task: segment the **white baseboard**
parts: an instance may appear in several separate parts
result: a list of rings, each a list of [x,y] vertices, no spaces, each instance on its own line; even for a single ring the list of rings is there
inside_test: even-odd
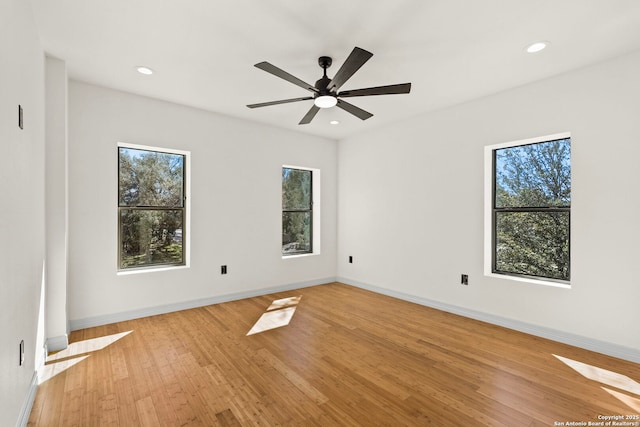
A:
[[[66,349],[68,345],[68,336],[69,335],[65,334],[60,336],[47,338],[46,344],[47,352],[60,351]]]
[[[16,423],[16,427],[23,427],[27,426],[30,415],[35,399],[37,391],[38,385],[38,376],[36,371],[34,373],[26,395],[21,408],[18,419]]]
[[[210,305],[280,292],[328,283],[336,281],[335,276],[326,278],[277,286],[252,290],[236,293],[207,298],[176,303],[161,306],[151,307],[135,310],[87,318],[70,320],[71,330],[77,330],[145,317],[173,312]]]
[[[444,311],[530,334],[611,356],[637,363],[640,363],[640,351],[635,349],[570,333],[515,320],[493,315],[437,301],[427,299],[363,283],[339,276],[336,281],[367,290]]]
[[[571,345],[633,362],[640,363],[640,351],[635,349],[578,335],[558,330],[535,325],[478,311],[395,291],[356,281],[343,277],[330,277],[321,279],[247,291],[208,298],[177,303],[81,319],[70,320],[71,330],[76,330],[177,311],[285,291],[324,284],[336,281],[385,295],[470,318]]]

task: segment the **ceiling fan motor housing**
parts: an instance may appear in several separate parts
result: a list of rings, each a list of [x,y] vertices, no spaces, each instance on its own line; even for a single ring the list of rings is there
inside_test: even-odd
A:
[[[320,96],[333,95],[327,88],[327,87],[330,82],[332,80],[325,75],[320,79],[316,81],[315,86],[318,89],[318,93],[315,94],[315,97]]]
[[[334,95],[327,90],[327,86],[331,81],[331,79],[327,77],[326,69],[330,67],[332,63],[332,58],[327,56],[321,56],[318,60],[318,64],[324,70],[324,74],[322,78],[316,81],[315,86],[317,90],[318,88],[318,93],[314,94],[314,98],[321,96]]]

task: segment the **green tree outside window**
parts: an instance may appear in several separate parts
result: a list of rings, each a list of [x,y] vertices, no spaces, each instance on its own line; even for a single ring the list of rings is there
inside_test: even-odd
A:
[[[287,255],[312,252],[312,229],[313,207],[312,184],[312,171],[284,167],[282,170],[282,254]]]
[[[183,236],[185,212],[184,193],[184,174],[185,156],[183,155],[123,147],[119,147],[119,183],[118,187],[119,201],[119,265],[120,269],[164,265],[184,265],[184,240]]]
[[[565,281],[570,280],[570,219],[571,193],[570,138],[562,139],[518,146],[494,150],[494,182],[493,215],[494,239],[493,272],[544,278]]]

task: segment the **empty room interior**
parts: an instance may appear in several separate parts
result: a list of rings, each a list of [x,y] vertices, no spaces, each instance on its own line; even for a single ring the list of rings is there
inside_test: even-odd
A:
[[[193,1],[0,0],[0,139],[5,159],[0,169],[2,204],[0,227],[0,426],[254,426],[489,425],[493,426],[640,425],[640,192],[640,2],[630,0],[450,1]]]

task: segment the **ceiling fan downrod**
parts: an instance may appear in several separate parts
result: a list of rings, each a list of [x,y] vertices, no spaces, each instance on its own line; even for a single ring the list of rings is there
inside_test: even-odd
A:
[[[337,99],[336,94],[327,89],[328,86],[331,81],[327,75],[327,68],[331,66],[332,62],[332,58],[327,56],[320,56],[317,63],[323,68],[323,77],[315,82],[315,86],[318,91],[314,96],[314,105],[319,108],[331,108],[337,104]]]
[[[327,89],[328,84],[330,83],[331,79],[328,78],[327,73],[327,69],[331,66],[332,62],[332,58],[327,56],[321,56],[318,60],[318,64],[323,70],[323,77],[315,82],[315,86],[319,92],[318,96],[323,96],[330,95],[330,93]]]

